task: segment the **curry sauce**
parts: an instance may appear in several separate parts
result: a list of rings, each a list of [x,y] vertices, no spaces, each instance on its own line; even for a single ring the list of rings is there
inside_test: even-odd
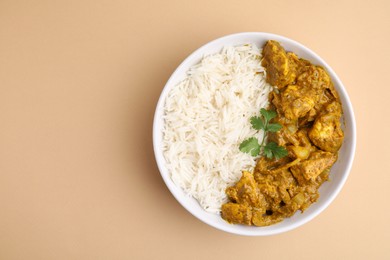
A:
[[[260,226],[266,226],[274,224],[294,215],[298,210],[302,212],[319,198],[318,190],[322,183],[328,180],[329,171],[333,164],[337,161],[338,153],[344,138],[344,134],[341,128],[340,121],[342,114],[342,106],[338,95],[328,74],[322,67],[314,65],[291,52],[286,52],[278,42],[272,40],[267,42],[263,48],[263,56],[262,65],[266,68],[266,81],[276,87],[269,97],[270,109],[276,110],[278,116],[272,121],[283,125],[280,131],[268,134],[268,140],[286,148],[288,152],[288,156],[278,159],[269,159],[265,157],[260,157],[253,172],[244,171],[241,178],[234,186],[228,187],[226,191],[229,201],[222,205],[221,217],[230,223]]]

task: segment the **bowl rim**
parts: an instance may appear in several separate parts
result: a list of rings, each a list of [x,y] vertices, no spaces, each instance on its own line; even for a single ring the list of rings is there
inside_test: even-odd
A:
[[[180,64],[174,71],[166,83],[159,97],[155,111],[153,121],[153,146],[155,158],[160,174],[171,193],[180,204],[190,213],[198,219],[210,226],[229,233],[247,236],[265,236],[278,234],[289,231],[301,226],[315,218],[329,206],[340,192],[346,181],[350,173],[354,159],[356,147],[356,122],[352,104],[346,89],[336,73],[333,70],[319,55],[304,45],[287,37],[281,35],[265,32],[241,32],[226,35],[208,42],[195,50],[183,60]],[[262,231],[254,230],[245,231],[234,228],[228,228],[225,226],[214,223],[208,218],[197,213],[193,210],[191,206],[186,203],[187,198],[181,196],[174,190],[181,187],[176,187],[171,180],[169,174],[163,174],[165,169],[163,161],[165,161],[161,150],[158,146],[158,129],[157,129],[159,109],[163,108],[166,95],[170,88],[171,84],[185,65],[201,52],[206,50],[210,46],[216,43],[231,38],[240,37],[244,38],[254,36],[280,40],[286,43],[296,45],[320,61],[322,66],[330,73],[334,82],[339,86],[338,90],[344,97],[343,106],[344,116],[347,109],[351,119],[348,123],[351,133],[351,147],[343,176],[335,188],[318,209],[311,214],[309,214],[300,221],[294,222],[287,226],[282,228],[266,230]],[[236,225],[230,225],[234,227]]]

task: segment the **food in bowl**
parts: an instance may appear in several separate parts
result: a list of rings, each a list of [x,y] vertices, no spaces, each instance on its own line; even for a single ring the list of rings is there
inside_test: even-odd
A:
[[[270,123],[281,126],[280,131],[273,131],[268,136],[269,142],[287,148],[286,156],[282,158],[266,158],[272,156],[263,156],[258,159],[254,172],[244,171],[240,180],[233,186],[227,188],[226,192],[230,201],[222,205],[222,217],[230,223],[260,226],[269,226],[295,214],[298,210],[302,212],[318,199],[319,195],[318,190],[322,183],[328,179],[330,169],[337,160],[339,150],[342,144],[344,137],[340,122],[342,114],[342,106],[338,95],[328,74],[322,67],[314,65],[291,52],[286,52],[278,42],[272,40],[267,42],[263,49],[263,64],[265,68],[267,82],[277,87],[269,96],[271,109],[275,109],[277,113]],[[267,123],[261,123],[261,129],[267,130]]]
[[[349,174],[352,165],[356,143],[356,126],[352,106],[347,93],[342,83],[331,67],[316,54],[306,47],[292,40],[285,37],[273,34],[258,32],[241,33],[225,36],[208,43],[197,50],[185,59],[175,71],[167,82],[158,102],[154,118],[153,131],[153,144],[157,164],[163,179],[172,194],[183,207],[200,220],[213,227],[228,232],[241,235],[260,236],[276,234],[296,228],[306,223],[311,220],[323,211],[334,199],[342,188]],[[323,67],[329,74],[340,97],[343,107],[342,127],[345,134],[344,142],[338,154],[338,160],[333,166],[329,174],[331,181],[323,183],[319,190],[320,198],[301,214],[295,214],[291,217],[287,218],[283,221],[273,225],[262,227],[253,227],[242,225],[232,225],[222,219],[218,211],[214,212],[209,210],[205,210],[197,200],[173,181],[167,160],[163,153],[166,151],[166,145],[164,140],[165,116],[165,104],[170,99],[169,94],[175,88],[184,80],[188,77],[188,72],[193,66],[197,66],[203,58],[216,54],[220,54],[222,49],[231,46],[244,46],[247,42],[260,48],[270,39],[278,40],[287,50],[292,51],[301,57]],[[246,170],[243,166],[236,175],[237,179],[227,186],[233,186],[241,177],[241,170]],[[258,114],[259,110],[255,109],[247,117],[246,123],[250,117]],[[249,136],[253,136],[257,132],[255,131],[241,138],[241,142]],[[253,168],[255,167],[257,158],[253,156]],[[249,131],[254,131],[249,124]],[[258,72],[260,76],[264,76],[262,72]],[[261,140],[261,132],[257,138]],[[226,195],[222,188],[221,193]],[[240,146],[240,141],[235,144]],[[265,109],[269,105],[264,105]]]
[[[303,211],[319,198],[318,187],[328,179],[329,168],[337,161],[337,153],[343,141],[343,133],[340,126],[342,110],[340,101],[328,74],[322,67],[314,65],[291,52],[286,52],[278,42],[270,40],[265,45],[261,54],[255,45],[232,46],[223,49],[221,53],[204,57],[200,63],[189,70],[187,78],[170,91],[165,105],[164,154],[173,181],[190,195],[197,199],[205,210],[221,214],[222,218],[231,223],[261,226],[271,225],[293,215],[298,210]],[[267,119],[264,108],[269,106],[277,111],[264,122],[258,121],[261,125],[258,130],[268,130],[273,124],[277,129],[268,135],[270,143],[264,146],[264,153],[259,154],[263,143],[245,150],[246,142],[255,142],[266,137],[265,132],[251,131],[250,123],[255,124],[256,117],[247,118],[260,108]],[[271,144],[283,150],[282,156],[265,156]],[[240,152],[238,148],[256,156],[261,155],[255,159]],[[243,175],[237,183],[237,177],[243,170]]]

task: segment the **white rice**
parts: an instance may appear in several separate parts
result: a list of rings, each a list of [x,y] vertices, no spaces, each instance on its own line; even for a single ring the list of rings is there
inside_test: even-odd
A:
[[[165,103],[164,112],[163,148],[168,170],[174,183],[181,188],[190,196],[194,197],[206,211],[218,213],[222,204],[227,201],[225,189],[239,180],[242,170],[253,170],[256,158],[240,151],[239,146],[241,142],[249,137],[256,136],[261,140],[262,133],[257,134],[250,124],[250,117],[259,114],[260,108],[268,106],[268,95],[272,88],[265,80],[265,72],[261,64],[261,51],[255,45],[225,46],[220,53],[215,54],[204,57],[199,63],[191,67],[186,78],[176,86],[172,88]]]

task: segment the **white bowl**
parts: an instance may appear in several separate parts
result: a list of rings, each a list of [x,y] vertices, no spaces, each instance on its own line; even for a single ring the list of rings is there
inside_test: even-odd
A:
[[[353,161],[356,143],[356,128],[354,115],[351,102],[342,83],[336,74],[327,63],[311,50],[299,43],[285,37],[269,33],[255,32],[248,32],[229,35],[219,38],[208,43],[198,49],[185,59],[174,72],[166,84],[162,92],[157,105],[154,118],[153,133],[153,139],[154,151],[159,170],[167,186],[171,192],[183,207],[196,217],[205,223],[218,229],[235,234],[251,236],[263,236],[276,234],[288,231],[298,227],[306,223],[311,220],[323,211],[334,199],[340,191],[344,184],[349,174]],[[345,137],[343,145],[339,152],[339,156],[338,160],[332,168],[330,175],[330,181],[324,183],[319,189],[320,197],[317,202],[313,204],[303,213],[297,212],[294,216],[283,221],[277,224],[265,227],[259,227],[228,224],[218,215],[209,213],[202,209],[196,200],[186,195],[180,187],[175,186],[166,167],[162,149],[163,109],[165,100],[169,91],[177,85],[177,83],[184,79],[187,71],[191,66],[199,62],[205,54],[211,54],[219,52],[223,46],[230,45],[238,45],[248,43],[253,43],[260,47],[264,45],[266,41],[271,39],[279,41],[286,50],[294,52],[300,57],[308,60],[315,64],[323,66],[329,73],[340,96],[344,112],[344,125]]]

